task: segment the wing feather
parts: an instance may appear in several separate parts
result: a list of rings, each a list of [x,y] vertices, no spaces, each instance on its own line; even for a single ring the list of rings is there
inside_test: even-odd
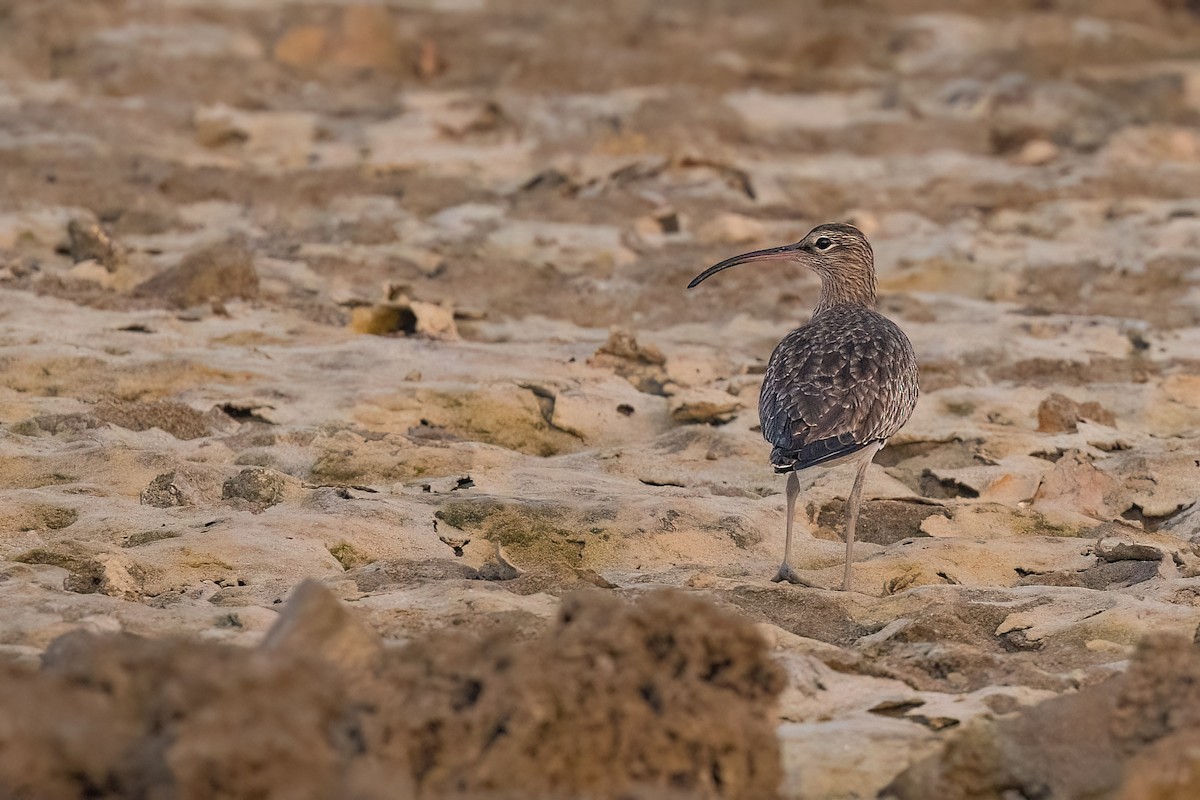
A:
[[[910,342],[895,324],[870,309],[833,309],[787,335],[774,350],[766,370],[759,404],[763,437],[773,445],[772,462],[779,471],[798,470],[837,459],[892,436],[910,417],[917,400],[917,364]]]

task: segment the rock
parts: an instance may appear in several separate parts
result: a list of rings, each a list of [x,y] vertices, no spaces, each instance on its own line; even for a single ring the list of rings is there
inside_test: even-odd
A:
[[[181,440],[197,439],[209,435],[217,421],[211,415],[199,411],[184,404],[170,401],[149,402],[106,402],[98,404],[91,414],[101,422],[141,432],[156,427]]]
[[[1115,165],[1131,168],[1144,167],[1165,162],[1200,163],[1200,135],[1190,128],[1160,125],[1126,128],[1116,133],[1104,148],[1101,156]]]
[[[1057,797],[1147,797],[1156,795],[1132,794],[1133,787],[1159,784],[1186,788],[1185,796],[1192,796],[1200,786],[1187,780],[1192,764],[1173,764],[1169,775],[1163,775],[1160,758],[1183,741],[1195,742],[1200,734],[1200,652],[1182,636],[1151,635],[1139,645],[1127,673],[1015,714],[997,719],[976,718],[949,741],[944,749],[903,772],[880,796],[900,799],[937,797],[946,799],[1000,797],[1010,792]]]
[[[140,504],[161,508],[192,506],[213,502],[220,497],[220,483],[217,477],[193,468],[181,468],[158,475],[140,494]]]
[[[421,41],[419,51],[414,66],[415,73],[421,80],[429,80],[439,75],[445,71],[446,65],[442,58],[436,41],[432,39],[425,39]]]
[[[108,273],[115,272],[121,265],[125,257],[124,249],[95,220],[72,219],[68,224],[69,247],[72,258],[77,263],[93,260],[103,266]]]
[[[596,351],[589,363],[597,367],[612,369],[615,373],[625,378],[641,392],[652,394],[662,394],[666,373],[665,367],[666,359],[661,350],[652,345],[641,345],[631,332],[614,329],[610,334],[606,342]]]
[[[43,564],[61,567],[69,572],[61,587],[69,592],[81,594],[101,594],[129,600],[141,600],[149,572],[136,561],[126,554],[92,546],[68,542],[48,548],[39,548],[15,556],[12,560],[27,564]]]
[[[93,283],[104,289],[114,289],[118,287],[118,283],[113,274],[106,269],[100,262],[93,260],[86,260],[78,263],[68,271],[68,275],[74,280]]]
[[[675,422],[683,424],[722,424],[730,421],[742,407],[742,401],[737,397],[716,389],[702,388],[689,388],[672,395],[669,400],[670,414]]]
[[[1118,800],[1192,800],[1200,790],[1200,751],[1197,747],[1195,733],[1182,732],[1167,736],[1145,748],[1130,760],[1119,788],[1114,797]]]
[[[1034,497],[1035,507],[1050,507],[1081,514],[1100,520],[1107,520],[1121,513],[1113,505],[1119,505],[1120,485],[1114,477],[1096,467],[1088,458],[1078,451],[1070,451],[1062,456],[1045,476]]]
[[[1161,550],[1150,545],[1127,541],[1116,541],[1110,544],[1105,538],[1100,538],[1095,545],[1095,551],[1097,556],[1106,562],[1131,561],[1161,561],[1164,555]]]
[[[1194,409],[1200,409],[1200,375],[1175,374],[1164,379],[1161,386],[1168,399]]]
[[[783,723],[779,729],[785,779],[781,796],[791,798],[873,797],[916,757],[935,750],[936,734],[910,721],[872,718],[863,714],[837,724],[817,720],[800,723]],[[821,769],[812,768],[815,763],[821,764]]]
[[[1115,428],[1116,422],[1114,414],[1094,401],[1079,403],[1061,394],[1053,393],[1044,399],[1039,405],[1037,413],[1038,421],[1038,431],[1044,433],[1076,432],[1080,421],[1087,420]]]
[[[276,60],[292,68],[304,71],[317,71],[326,67],[344,71],[372,71],[395,74],[403,65],[403,47],[396,30],[396,20],[386,7],[366,4],[352,4],[343,9],[332,26],[300,24],[287,29],[274,45],[272,53]]]
[[[787,680],[751,624],[694,595],[646,592],[633,605],[597,589],[565,596],[558,621],[525,637],[513,627],[491,625],[483,637],[452,631],[429,632],[391,651],[325,589],[310,581],[295,589],[284,612],[259,648],[235,647],[196,638],[158,641],[121,633],[71,633],[52,642],[38,670],[0,662],[0,795],[82,797],[89,786],[110,785],[123,796],[179,792],[180,796],[269,797],[323,798],[349,793],[364,800],[492,794],[524,798],[692,796],[726,800],[773,797],[782,777],[772,709]],[[493,591],[477,588],[473,608],[484,609]]]
[[[328,44],[329,33],[324,26],[307,24],[289,27],[276,42],[272,51],[273,57],[281,63],[294,68],[310,68],[321,62]]]
[[[699,241],[706,244],[746,244],[759,241],[767,236],[766,226],[757,220],[737,213],[722,212],[708,221],[697,230],[696,235]]]
[[[255,299],[259,294],[259,279],[254,269],[252,255],[246,246],[239,242],[228,242],[193,251],[183,258],[180,264],[153,277],[136,287],[133,292],[138,296],[158,299],[178,308],[187,308],[206,303],[238,299]]]
[[[383,656],[383,647],[379,636],[317,580],[309,579],[300,583],[290,594],[279,618],[266,634],[259,647],[264,652],[318,657],[328,661],[344,673],[358,675],[378,669]]]
[[[387,335],[396,333],[433,339],[454,341],[459,338],[453,310],[440,305],[402,298],[398,301],[372,306],[359,306],[352,310],[349,326],[355,333],[378,335]]]
[[[533,798],[601,796],[668,797],[675,792],[712,799],[773,797],[781,780],[778,743],[769,709],[786,681],[753,626],[689,594],[652,595],[631,606],[607,592],[593,589],[565,597],[557,623],[533,648],[516,648],[509,633],[479,641],[431,642],[408,648],[392,680],[403,681],[395,708],[404,710],[405,731],[442,730],[434,751],[427,751],[423,788],[434,796],[483,790]],[[445,693],[434,694],[404,678],[409,675],[447,676]],[[492,731],[502,719],[507,734],[497,739]],[[367,742],[373,741],[374,725],[366,731]]]
[[[1025,166],[1041,166],[1049,163],[1059,157],[1059,148],[1051,141],[1044,139],[1035,139],[1025,143],[1013,158],[1014,163]]]
[[[284,497],[286,482],[284,475],[268,469],[257,467],[245,468],[237,475],[226,480],[222,488],[222,500],[233,501],[235,505],[245,505],[253,512],[260,513],[268,508],[281,502]]]
[[[496,581],[505,581],[514,580],[522,575],[523,571],[511,563],[499,542],[494,542],[493,555],[479,567],[478,574],[483,580]]]

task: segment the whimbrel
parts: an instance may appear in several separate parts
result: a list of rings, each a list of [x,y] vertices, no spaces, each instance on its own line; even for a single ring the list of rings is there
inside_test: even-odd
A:
[[[770,260],[795,261],[811,269],[821,278],[821,292],[810,322],[786,335],[775,348],[766,367],[759,405],[762,436],[772,445],[771,462],[777,473],[788,473],[786,488],[786,533],[784,559],[774,580],[804,584],[789,563],[796,501],[800,488],[797,473],[808,468],[856,462],[857,473],[846,506],[846,556],[842,589],[850,591],[854,538],[866,470],[877,452],[906,423],[917,404],[919,371],[910,341],[896,324],[874,310],[876,291],[873,252],[863,233],[847,224],[826,224],[816,227],[797,243],[735,256],[707,269],[690,282],[689,289],[721,270],[747,263]]]

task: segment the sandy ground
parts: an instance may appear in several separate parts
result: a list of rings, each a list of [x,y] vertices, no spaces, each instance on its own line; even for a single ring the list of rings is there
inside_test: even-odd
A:
[[[1200,786],[1197,626],[1200,622],[1200,132],[1200,13],[1191,2],[682,2],[542,3],[494,0],[393,0],[365,6],[332,0],[0,0],[0,646],[8,677],[0,706],[45,715],[37,731],[0,722],[0,793],[22,797],[630,796],[834,798],[939,797],[1194,797]],[[878,457],[867,480],[854,593],[838,593],[848,467],[821,473],[804,489],[796,567],[821,589],[770,584],[783,544],[783,493],[757,429],[756,398],[766,355],[815,303],[817,279],[785,265],[731,271],[689,293],[686,281],[719,258],[792,240],[827,220],[854,221],[876,246],[882,309],[910,334],[922,366],[922,399],[912,420]],[[287,598],[308,577],[314,617],[337,621],[288,639],[307,606]],[[121,746],[91,747],[114,714],[125,726]],[[336,664],[349,629],[368,663]],[[571,738],[561,719],[577,720],[578,748],[538,749]],[[188,698],[222,697],[202,720]],[[236,700],[272,686],[254,714]],[[273,739],[262,731],[313,730],[312,737]],[[318,771],[291,784],[293,761]],[[557,710],[510,726],[528,708]]]

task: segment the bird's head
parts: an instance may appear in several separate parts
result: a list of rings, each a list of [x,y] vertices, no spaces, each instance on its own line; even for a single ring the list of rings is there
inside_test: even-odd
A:
[[[747,253],[727,259],[707,269],[689,283],[688,288],[692,288],[716,273],[734,266],[759,261],[789,261],[801,264],[814,271],[822,279],[822,297],[817,310],[840,303],[850,303],[873,306],[875,299],[875,280],[872,248],[863,233],[853,226],[839,223],[830,223],[817,226],[797,243]]]

